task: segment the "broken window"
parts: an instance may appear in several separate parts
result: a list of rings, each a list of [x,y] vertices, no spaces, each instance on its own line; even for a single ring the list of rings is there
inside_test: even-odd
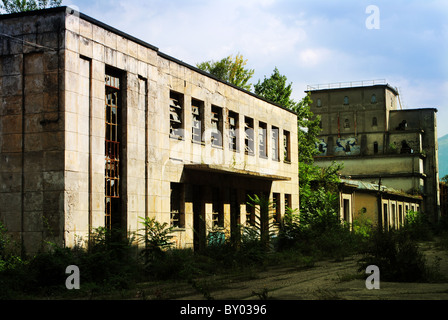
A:
[[[106,74],[105,81],[105,226],[110,229],[113,223],[120,221],[121,216],[120,212],[121,208],[120,197],[120,152],[121,130],[121,101],[120,78],[117,74],[111,72],[111,74]]]
[[[204,103],[201,101],[194,99],[193,98],[191,103],[192,113],[192,141],[195,142],[201,143],[202,139],[203,125],[204,107]]]
[[[178,183],[171,183],[170,186],[170,223],[172,227],[178,228],[182,228],[184,224],[183,225],[182,202],[182,184]]]
[[[254,130],[253,119],[248,117],[245,117],[245,153],[250,155],[254,155]]]
[[[262,157],[266,158],[267,156],[267,124],[262,122],[259,122],[259,156]]]
[[[223,228],[224,226],[224,221],[223,206],[221,198],[221,194],[219,188],[213,188],[212,193],[212,223],[213,227],[218,228]]]
[[[229,146],[230,150],[237,151],[238,151],[238,116],[235,112],[229,111],[228,122],[229,120]]]
[[[170,137],[177,139],[183,139],[183,95],[172,91],[170,93]]]
[[[290,135],[289,131],[284,130],[283,133],[283,147],[284,153],[283,151],[284,160],[285,162],[289,162],[291,161],[290,146]]]
[[[222,128],[223,124],[222,117],[222,108],[212,105],[211,130],[211,140],[212,146],[221,147],[222,147]]]
[[[281,160],[279,158],[279,128],[273,126],[271,134],[272,134],[272,159],[277,161]]]

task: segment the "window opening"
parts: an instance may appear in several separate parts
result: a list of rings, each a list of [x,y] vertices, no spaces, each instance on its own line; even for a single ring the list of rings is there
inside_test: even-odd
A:
[[[254,130],[253,119],[248,117],[245,117],[245,153],[250,155],[254,155]]]
[[[212,109],[211,126],[212,126],[211,133],[211,141],[212,145],[218,147],[222,147],[222,108],[215,106],[212,105]]]
[[[109,230],[115,222],[119,222],[121,209],[120,196],[120,151],[121,129],[121,97],[120,78],[106,73],[105,82],[105,168],[105,225]]]
[[[289,162],[291,161],[290,152],[290,135],[289,131],[284,130],[283,135],[283,147],[284,153],[283,151],[284,156],[284,160],[285,162]]]
[[[192,99],[191,105],[192,111],[192,140],[199,143],[202,141],[203,123],[203,102],[195,99]]]
[[[344,105],[348,105],[349,104],[349,100],[348,96],[345,96],[344,99]]]
[[[373,117],[372,120],[372,126],[377,126],[378,125],[377,118],[378,117]]]
[[[378,154],[378,143],[376,142],[374,142],[373,146],[374,150],[374,154]]]
[[[285,194],[285,202],[284,204],[285,208],[285,212],[288,212],[288,210],[292,209],[291,204],[291,194]]]
[[[179,139],[179,140],[183,139],[183,95],[175,92],[170,91],[170,137],[172,138]]]
[[[350,124],[349,119],[345,119],[344,124],[344,128],[350,128]]]
[[[376,94],[372,94],[371,99],[371,103],[373,104],[377,102]]]
[[[238,151],[238,130],[237,132],[238,124],[238,115],[234,112],[229,111],[229,117],[228,115],[229,125],[229,146],[230,150],[237,151]]]
[[[259,156],[262,157],[267,157],[267,124],[262,122],[259,122]]]
[[[279,158],[279,128],[275,127],[272,127],[272,159],[277,161],[281,160]]]
[[[281,221],[281,211],[280,194],[278,193],[273,193],[273,199],[274,219],[274,223],[280,223]]]
[[[224,227],[224,223],[223,206],[221,198],[221,194],[219,188],[213,188],[212,201],[212,221],[213,227],[222,228]]]
[[[182,212],[181,208],[182,200],[182,184],[178,183],[171,183],[170,186],[170,223],[172,227],[178,228],[182,228],[183,226]]]

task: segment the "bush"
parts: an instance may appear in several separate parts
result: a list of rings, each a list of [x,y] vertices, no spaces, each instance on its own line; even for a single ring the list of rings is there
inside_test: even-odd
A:
[[[363,252],[363,258],[359,261],[360,265],[359,271],[365,270],[368,265],[377,265],[381,271],[381,279],[388,281],[403,282],[419,282],[427,280],[428,272],[425,259],[423,255],[419,250],[417,244],[412,238],[409,233],[401,231],[386,231],[378,230],[372,234]]]

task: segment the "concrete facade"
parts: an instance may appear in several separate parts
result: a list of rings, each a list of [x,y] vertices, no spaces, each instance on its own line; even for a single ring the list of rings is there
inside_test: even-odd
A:
[[[228,237],[242,225],[254,222],[254,213],[246,204],[248,194],[265,194],[277,203],[278,214],[283,215],[286,207],[298,208],[298,173],[297,119],[295,114],[243,90],[224,82],[161,52],[155,47],[69,8],[62,7],[40,11],[0,16],[1,43],[0,72],[1,93],[0,126],[0,219],[16,239],[29,251],[39,250],[45,238],[69,246],[88,241],[90,232],[98,227],[116,225],[132,233],[142,228],[141,218],[154,217],[175,227],[174,238],[177,246],[199,248],[204,245],[208,232],[220,231]]]
[[[308,87],[313,101],[311,111],[321,117],[322,130],[319,136],[319,153],[315,158],[315,164],[328,167],[333,161],[343,163],[342,175],[357,180],[385,185],[411,195],[420,195],[424,198],[422,209],[432,222],[437,222],[440,216],[440,208],[438,166],[437,127],[436,108],[411,109],[401,109],[397,90],[387,84],[362,84],[328,88]]]

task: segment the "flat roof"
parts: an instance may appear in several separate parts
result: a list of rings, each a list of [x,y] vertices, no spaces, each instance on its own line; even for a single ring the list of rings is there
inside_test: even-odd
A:
[[[55,13],[66,12],[70,14],[78,13],[80,18],[96,25],[104,29],[117,34],[127,39],[135,42],[143,46],[156,51],[159,56],[168,60],[172,61],[201,74],[227,85],[272,105],[278,107],[295,115],[298,114],[292,110],[288,109],[281,105],[273,102],[252,92],[246,90],[219,78],[209,73],[198,68],[159,51],[159,48],[144,41],[128,34],[113,27],[78,11],[71,7],[66,6],[23,12],[8,14],[0,14],[0,20],[4,20],[13,18],[30,16],[35,15],[42,15],[50,13]]]
[[[345,91],[349,89],[354,89],[375,88],[384,88],[388,89],[394,93],[395,95],[399,95],[398,90],[387,83],[383,84],[369,84],[371,85],[364,84],[354,85],[356,84],[350,85],[351,82],[346,85],[344,85],[345,83],[340,82],[341,86],[337,86],[333,87],[332,84],[326,85],[322,85],[308,86],[307,90],[305,91],[306,93],[311,92],[318,92],[339,91]]]

